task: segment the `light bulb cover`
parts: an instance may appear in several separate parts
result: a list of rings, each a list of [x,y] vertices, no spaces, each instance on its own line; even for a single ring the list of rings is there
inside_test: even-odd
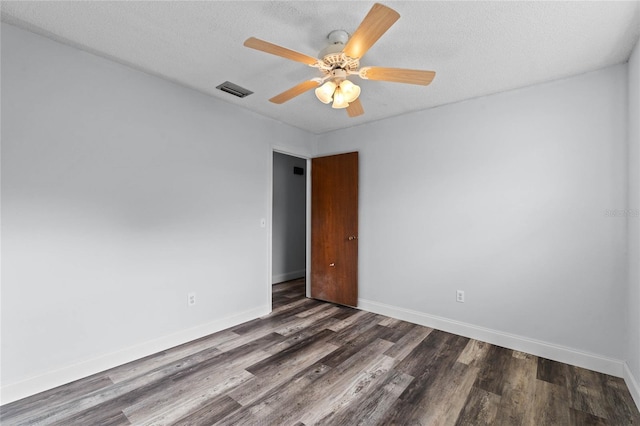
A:
[[[315,93],[318,99],[325,104],[330,104],[333,99],[333,95],[335,90],[337,86],[335,82],[331,81],[328,81],[319,87],[315,89]]]
[[[334,100],[332,106],[332,108],[339,109],[345,108],[349,106],[349,103],[348,103],[344,94],[340,88],[341,87],[337,87],[335,90],[333,98]]]
[[[360,87],[348,80],[345,80],[340,83],[340,88],[345,97],[346,101],[350,103],[356,100],[359,96],[361,91]]]

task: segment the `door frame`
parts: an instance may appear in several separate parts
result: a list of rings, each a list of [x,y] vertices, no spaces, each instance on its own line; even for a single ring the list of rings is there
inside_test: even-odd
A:
[[[311,162],[312,158],[349,153],[354,151],[353,149],[324,153],[319,155],[301,147],[299,151],[295,148],[275,145],[271,145],[268,168],[269,172],[268,177],[268,201],[267,224],[267,273],[268,303],[271,311],[273,305],[272,298],[272,243],[273,193],[273,158],[275,152],[303,159],[306,161],[306,235],[306,244],[305,279],[306,283],[305,296],[311,298],[311,278],[310,274],[311,268],[311,170],[312,166]]]
[[[267,261],[268,265],[268,296],[269,304],[272,308],[272,271],[273,227],[272,228],[273,212],[273,165],[274,153],[279,153],[294,157],[300,158],[306,160],[306,173],[305,177],[306,189],[306,220],[305,245],[306,249],[305,264],[305,280],[306,286],[305,293],[306,297],[310,297],[310,290],[311,280],[310,276],[311,260],[311,161],[312,157],[308,152],[302,153],[289,148],[272,146],[269,165],[268,194],[268,206],[267,231],[268,257]]]

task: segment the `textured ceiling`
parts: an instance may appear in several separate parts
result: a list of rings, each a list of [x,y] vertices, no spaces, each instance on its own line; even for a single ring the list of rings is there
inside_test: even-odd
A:
[[[530,2],[382,1],[402,16],[361,60],[361,67],[370,65],[433,70],[437,72],[434,82],[428,87],[354,79],[362,88],[361,100],[365,111],[363,116],[349,119],[345,112],[320,103],[310,91],[282,105],[271,104],[268,99],[302,81],[318,76],[318,71],[302,64],[243,47],[245,38],[254,36],[312,56],[325,47],[327,34],[336,28],[353,33],[372,5],[370,1],[294,1],[124,2],[24,2],[2,1],[2,20],[179,83],[228,102],[314,133],[322,133],[392,116],[578,74],[626,61],[640,33],[640,2]],[[254,92],[250,97],[240,99],[214,88],[227,79]]]

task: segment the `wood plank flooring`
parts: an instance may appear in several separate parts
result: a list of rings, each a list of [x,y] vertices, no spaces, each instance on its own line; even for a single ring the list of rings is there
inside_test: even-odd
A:
[[[294,280],[273,287],[274,310],[270,315],[25,399],[0,407],[0,420],[3,425],[392,425],[640,425],[640,415],[623,380],[617,378],[375,314],[304,298],[304,280]]]

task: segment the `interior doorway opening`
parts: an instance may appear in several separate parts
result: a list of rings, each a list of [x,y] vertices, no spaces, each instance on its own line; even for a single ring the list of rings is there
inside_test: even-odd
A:
[[[307,283],[307,219],[308,163],[307,159],[280,152],[273,151],[272,180],[271,259],[271,286],[285,282]],[[272,297],[272,303],[275,302],[276,293]]]

